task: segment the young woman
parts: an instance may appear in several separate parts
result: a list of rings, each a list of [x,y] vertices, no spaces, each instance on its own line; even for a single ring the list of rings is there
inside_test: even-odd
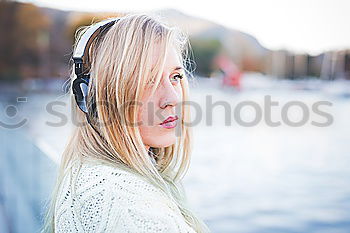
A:
[[[185,68],[188,43],[187,37],[176,28],[167,26],[154,16],[139,13],[122,16],[107,30],[102,30],[96,40],[90,45],[89,54],[90,80],[88,86],[87,106],[90,110],[93,104],[96,112],[86,114],[80,110],[73,98],[72,109],[76,126],[62,157],[56,186],[44,231],[49,232],[162,232],[166,233],[183,232],[209,232],[208,228],[188,207],[181,181],[189,166],[191,149],[191,131],[186,123],[190,122],[189,106],[184,103],[188,100],[188,81]],[[82,32],[79,38],[87,31],[88,27]],[[72,81],[76,78],[72,73]]]

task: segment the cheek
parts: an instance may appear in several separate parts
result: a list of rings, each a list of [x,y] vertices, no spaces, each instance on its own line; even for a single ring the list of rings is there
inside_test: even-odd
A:
[[[143,102],[142,105],[139,110],[138,119],[138,123],[139,127],[144,127],[145,123],[148,119],[147,118],[149,117],[147,117],[149,113],[147,107],[146,108],[147,104],[148,103]]]
[[[141,132],[142,133],[146,134],[149,131],[155,126],[157,121],[155,118],[155,104],[154,100],[148,99],[150,100],[143,101],[142,104],[139,109],[138,120],[138,125]]]
[[[181,85],[179,85],[178,89],[177,87],[177,91],[179,98],[180,102],[184,101],[183,100],[183,97],[182,92],[183,94]]]
[[[158,122],[155,116],[155,108],[153,104],[155,103],[152,102],[144,102],[141,108],[140,107],[140,112],[138,116],[138,127],[143,143],[150,146],[155,146],[155,141],[157,141],[157,137],[160,133],[159,131],[159,127],[157,126],[157,122]]]

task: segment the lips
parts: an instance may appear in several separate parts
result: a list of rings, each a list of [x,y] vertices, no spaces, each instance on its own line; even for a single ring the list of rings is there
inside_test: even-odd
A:
[[[170,116],[164,120],[161,124],[161,125],[171,122],[178,120],[178,118],[175,114],[175,116]]]
[[[177,122],[178,118],[175,114],[175,116],[170,116],[160,124],[160,126],[166,129],[172,129],[176,127],[177,126]]]

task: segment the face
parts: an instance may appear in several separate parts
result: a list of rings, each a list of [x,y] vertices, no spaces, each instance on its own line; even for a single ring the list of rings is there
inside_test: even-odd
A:
[[[182,100],[182,95],[181,78],[184,71],[178,57],[178,55],[174,47],[171,47],[167,52],[164,68],[161,80],[156,90],[153,95],[151,95],[152,83],[149,83],[142,98],[142,106],[138,115],[139,129],[143,142],[147,150],[150,147],[156,147],[158,148],[170,146],[176,142],[176,134],[175,134],[177,127],[181,127],[181,122],[179,110],[181,110],[180,103]],[[153,55],[153,61],[155,61],[159,53],[159,50],[156,45]]]

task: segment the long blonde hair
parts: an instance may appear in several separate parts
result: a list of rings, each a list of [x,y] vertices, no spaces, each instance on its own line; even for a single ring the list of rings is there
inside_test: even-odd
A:
[[[87,123],[86,116],[75,103],[73,95],[71,95],[73,117],[82,124],[76,126],[63,153],[55,187],[47,214],[43,232],[54,232],[54,219],[55,203],[58,191],[65,175],[70,171],[73,163],[91,158],[106,162],[114,166],[123,167],[146,178],[153,184],[165,192],[171,200],[176,203],[188,225],[198,232],[209,232],[207,226],[188,207],[184,190],[182,184],[182,179],[188,169],[190,161],[192,135],[191,128],[184,124],[190,122],[190,113],[189,106],[181,105],[181,133],[173,145],[162,148],[151,148],[147,151],[141,137],[138,127],[131,127],[129,122],[137,122],[137,116],[138,108],[133,106],[120,108],[131,101],[140,102],[145,87],[151,78],[155,79],[154,92],[160,80],[165,61],[165,55],[170,46],[175,46],[181,61],[186,69],[188,60],[189,45],[187,36],[176,27],[171,27],[158,20],[156,15],[151,15],[143,13],[135,13],[123,16],[100,38],[92,43],[89,51],[90,71],[90,79],[88,99],[88,104],[94,103],[116,103],[114,104],[96,104],[96,113],[89,116],[94,127]],[[161,52],[156,63],[155,70],[151,69],[153,62],[149,55],[156,43],[161,48]],[[184,77],[181,81],[183,101],[188,101],[188,79]],[[76,45],[82,35],[91,26],[84,26],[77,34]],[[73,71],[70,79],[73,81],[75,77]],[[187,72],[186,77],[192,77],[191,72]]]

